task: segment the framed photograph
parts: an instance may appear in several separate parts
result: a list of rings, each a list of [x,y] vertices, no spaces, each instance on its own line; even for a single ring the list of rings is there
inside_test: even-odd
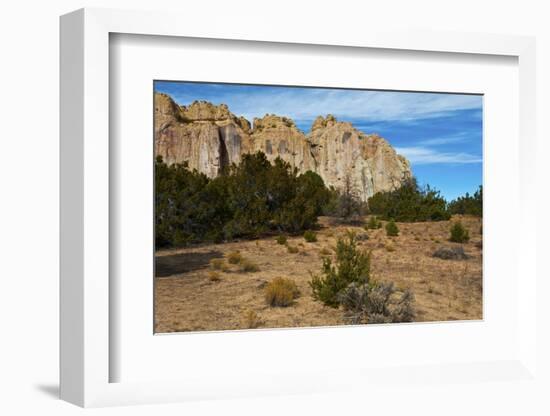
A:
[[[282,33],[268,24],[244,36],[234,34],[229,24],[209,31],[197,21],[181,26],[181,15],[86,9],[61,17],[61,398],[83,407],[367,389],[402,388],[419,383],[429,390],[435,383],[469,383],[493,391],[482,382],[538,383],[536,358],[535,243],[531,191],[535,157],[529,144],[535,141],[535,46],[532,38],[500,35],[407,32],[346,28],[329,39],[321,29],[303,33],[297,28]],[[512,218],[522,226],[509,227]]]

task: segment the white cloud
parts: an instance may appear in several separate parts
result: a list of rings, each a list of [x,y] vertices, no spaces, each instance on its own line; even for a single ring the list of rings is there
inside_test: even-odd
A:
[[[439,164],[443,163],[452,164],[462,164],[481,163],[482,159],[480,156],[461,152],[457,153],[445,152],[441,152],[428,148],[420,146],[415,146],[413,147],[401,147],[395,148],[396,152],[406,157],[411,163],[419,165],[424,164]]]
[[[242,94],[233,92],[229,95],[224,95],[221,89],[216,101],[227,103],[234,114],[242,115],[249,119],[262,116],[267,113],[273,113],[287,116],[296,120],[310,120],[320,115],[333,114],[341,119],[355,120],[359,119],[370,122],[379,121],[411,121],[416,119],[437,117],[456,110],[481,110],[482,102],[482,96],[449,94],[372,91],[319,89],[287,89],[270,88],[262,93],[249,91]]]
[[[466,131],[467,132],[460,132],[455,134],[427,139],[421,140],[417,142],[420,145],[427,146],[431,146],[444,145],[464,142],[468,141],[472,138],[471,133]]]

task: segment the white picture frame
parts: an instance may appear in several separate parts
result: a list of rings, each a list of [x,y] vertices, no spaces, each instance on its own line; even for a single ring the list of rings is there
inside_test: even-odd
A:
[[[268,22],[244,35],[236,32],[229,22],[206,28],[201,22],[171,13],[124,11],[101,9],[83,9],[61,17],[61,289],[60,322],[61,398],[83,407],[179,401],[210,398],[252,397],[256,395],[314,393],[372,386],[379,382],[391,385],[395,376],[407,381],[408,369],[370,368],[368,372],[346,368],[306,372],[272,374],[264,379],[234,382],[232,374],[220,374],[218,379],[195,376],[176,381],[113,382],[110,367],[118,358],[110,347],[110,313],[114,308],[109,277],[112,265],[109,249],[110,230],[110,172],[112,161],[109,154],[110,116],[109,36],[117,33],[154,36],[219,39],[255,42],[276,42],[282,44],[327,45],[343,48],[349,47],[394,50],[425,51],[443,54],[498,55],[517,57],[519,70],[519,196],[518,207],[521,224],[515,249],[517,253],[516,273],[522,270],[522,278],[518,282],[516,319],[518,323],[517,350],[506,359],[465,363],[444,362],[437,365],[418,362],[413,379],[479,383],[487,379],[537,383],[537,336],[535,233],[536,227],[532,177],[535,171],[534,143],[536,139],[535,76],[535,42],[533,38],[503,35],[398,31],[375,28],[342,28],[337,35],[328,36],[322,28],[287,28],[283,31]]]

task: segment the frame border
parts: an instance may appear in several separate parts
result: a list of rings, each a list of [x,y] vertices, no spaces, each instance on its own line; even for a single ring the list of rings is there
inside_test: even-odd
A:
[[[329,34],[321,28],[310,27],[306,30],[282,30],[268,21],[244,33],[238,33],[230,21],[222,21],[205,29],[199,19],[185,19],[184,15],[172,13],[99,9],[79,9],[60,18],[60,329],[60,398],[82,407],[146,403],[169,402],[209,398],[207,384],[196,380],[161,383],[109,383],[109,272],[109,34],[114,33],[253,41],[434,52],[517,56],[519,64],[519,133],[520,137],[519,162],[521,167],[520,186],[519,268],[522,272],[522,287],[518,289],[519,360],[501,363],[517,375],[532,378],[536,375],[537,320],[536,297],[536,250],[528,250],[528,242],[536,242],[536,183],[530,179],[536,176],[536,45],[534,37],[503,35],[402,30],[347,27],[336,34]],[[288,391],[298,393],[341,390],[343,384],[333,381],[302,388],[299,377],[292,382],[275,376],[272,383],[288,383]],[[266,394],[266,390],[252,384],[231,389],[227,397],[245,396],[246,389],[252,394]],[[468,370],[447,365],[455,374],[468,374]],[[494,363],[481,363],[479,368],[491,367]]]

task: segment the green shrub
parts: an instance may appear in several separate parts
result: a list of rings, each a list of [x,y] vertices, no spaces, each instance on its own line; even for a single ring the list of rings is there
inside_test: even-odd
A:
[[[399,297],[392,283],[381,283],[371,280],[370,271],[370,255],[357,250],[354,234],[350,231],[344,239],[339,239],[337,243],[336,263],[334,266],[330,259],[323,259],[322,276],[313,275],[310,283],[313,293],[313,298],[328,306],[336,308],[342,306],[345,319],[352,324],[367,323],[400,322],[410,322],[415,318],[414,301],[414,296],[411,291],[405,290]]]
[[[235,251],[230,253],[227,255],[227,261],[231,264],[240,264],[243,259],[243,258],[239,251]]]
[[[328,306],[336,308],[339,306],[338,294],[351,283],[368,284],[370,279],[370,254],[365,253],[358,250],[354,232],[348,232],[345,238],[339,238],[337,242],[336,251],[336,261],[334,266],[330,258],[323,258],[323,263],[321,275],[313,275],[310,283],[313,293],[313,298]]]
[[[469,234],[468,230],[464,227],[460,221],[458,221],[453,224],[450,231],[450,241],[453,242],[461,243],[465,243],[469,241]]]
[[[391,220],[386,224],[385,228],[387,237],[388,236],[398,236],[399,234],[399,230],[394,220],[393,219],[389,219]]]
[[[440,192],[428,186],[421,188],[418,184],[415,178],[404,180],[400,187],[391,191],[375,193],[368,201],[369,209],[371,213],[377,215],[386,220],[393,219],[400,222],[435,221],[448,220],[450,217],[445,199],[440,194]]]
[[[317,242],[317,237],[316,233],[310,230],[306,230],[304,234],[304,238],[306,242]]]
[[[378,229],[382,227],[382,223],[378,219],[376,216],[371,216],[368,221],[365,228],[368,229]]]
[[[285,245],[287,243],[287,239],[285,235],[280,235],[276,238],[276,242],[280,245]]]
[[[267,304],[271,306],[286,307],[292,305],[300,293],[295,282],[290,279],[278,277],[268,283],[265,288],[265,299]]]

